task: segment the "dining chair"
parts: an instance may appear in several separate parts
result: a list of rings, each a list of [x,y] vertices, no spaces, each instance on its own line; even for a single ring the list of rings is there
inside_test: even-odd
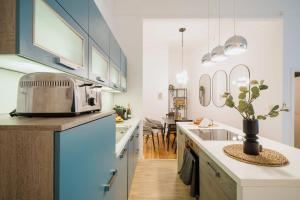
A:
[[[154,131],[156,130],[152,128],[152,124],[151,124],[146,121],[144,121],[143,128],[143,136],[146,136],[146,144],[148,141],[150,135],[152,140],[154,150],[156,150],[155,146],[155,142],[154,139],[155,135],[153,134],[156,134],[158,142],[158,146],[157,150],[159,147],[159,140],[158,131]]]
[[[151,128],[154,129],[159,130],[162,135],[163,145],[165,145],[165,137],[164,126],[160,121],[152,119],[146,117],[145,120],[146,121],[150,124],[151,124]]]

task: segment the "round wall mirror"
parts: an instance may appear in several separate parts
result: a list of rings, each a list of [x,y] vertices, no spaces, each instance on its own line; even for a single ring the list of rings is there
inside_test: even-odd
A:
[[[208,74],[204,74],[200,77],[199,84],[199,100],[201,105],[206,107],[207,106],[210,104],[211,100],[211,79],[209,75]]]
[[[230,73],[229,78],[229,91],[235,100],[236,99],[237,99],[240,92],[239,89],[241,86],[245,86],[249,87],[250,77],[250,69],[245,65],[244,65],[241,64],[234,67],[233,68]]]
[[[219,107],[223,107],[225,104],[225,99],[223,96],[226,91],[228,91],[227,84],[228,80],[227,79],[227,74],[224,70],[220,70],[214,73],[216,74],[213,75],[212,84],[212,99],[215,106]]]

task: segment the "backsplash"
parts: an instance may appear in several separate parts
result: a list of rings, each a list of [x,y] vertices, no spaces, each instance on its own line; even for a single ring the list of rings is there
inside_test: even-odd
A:
[[[0,68],[0,113],[8,113],[10,112],[16,108],[17,96],[18,80],[25,74]],[[102,92],[102,105],[103,103],[102,111],[105,111],[112,110],[114,105],[114,93]]]

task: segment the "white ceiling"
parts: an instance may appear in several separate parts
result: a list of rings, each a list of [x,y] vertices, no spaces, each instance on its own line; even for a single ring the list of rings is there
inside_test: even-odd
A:
[[[208,0],[114,0],[113,7],[113,11],[114,15],[127,16],[137,16],[145,18],[167,18],[165,17],[174,18],[207,18],[207,4]],[[300,6],[300,0],[236,0],[237,6],[237,13],[239,17],[248,18],[262,18],[279,17],[283,13],[295,14],[299,14]],[[222,14],[225,17],[232,17],[233,4],[233,0],[221,0]],[[211,11],[212,15],[217,16],[217,4],[218,0],[209,0],[211,7]]]
[[[184,33],[184,46],[188,48],[192,48],[196,47],[203,46],[207,47],[208,35],[208,24],[207,19],[166,19],[168,20],[160,19],[154,20],[144,20],[143,25],[143,46],[158,46],[167,45],[170,47],[180,47],[181,43],[181,34],[178,29],[185,26],[186,30]],[[223,44],[229,37],[233,35],[233,19],[221,19],[221,44]],[[219,41],[218,30],[219,28],[217,19],[210,19],[210,43],[211,47],[217,45]],[[279,20],[277,19],[239,19],[237,22],[237,34],[247,31],[246,27],[248,22],[268,21]]]

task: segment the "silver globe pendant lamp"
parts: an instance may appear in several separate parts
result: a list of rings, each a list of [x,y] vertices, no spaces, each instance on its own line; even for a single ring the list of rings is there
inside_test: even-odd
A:
[[[227,55],[236,55],[244,53],[247,49],[247,41],[243,36],[237,35],[236,34],[236,0],[233,0],[234,20],[234,36],[231,37],[226,41],[224,47],[226,56]]]
[[[210,46],[210,14],[209,16],[210,7],[209,0],[207,1],[208,5],[208,51],[202,58],[202,65],[205,66],[211,66],[215,64],[211,59]]]
[[[181,72],[176,74],[176,77],[177,83],[184,85],[187,83],[188,79],[188,75],[186,70],[184,70],[183,59],[184,59],[183,38],[183,34],[186,30],[186,28],[180,28],[179,31],[180,32],[182,33],[182,42],[181,44],[182,50],[181,54],[182,52],[181,69],[182,71]]]
[[[220,0],[219,1],[219,45],[212,50],[211,55],[211,60],[214,62],[219,62],[217,63],[224,61],[228,58],[225,54],[224,48],[221,44],[220,38],[221,36],[221,5]]]

